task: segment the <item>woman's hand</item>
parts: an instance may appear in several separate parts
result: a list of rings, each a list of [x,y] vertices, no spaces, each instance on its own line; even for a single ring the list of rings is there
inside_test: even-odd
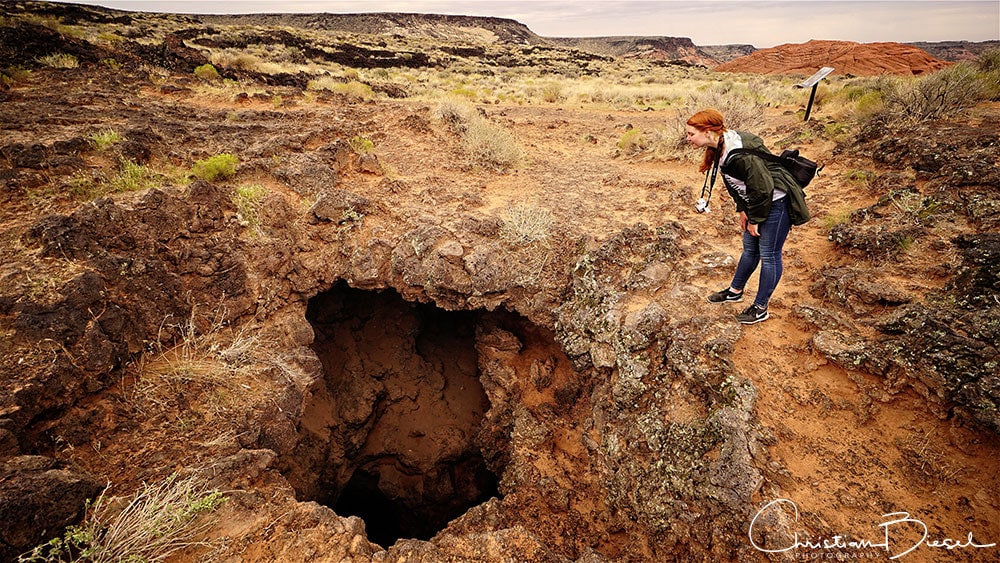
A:
[[[757,224],[753,224],[749,222],[748,217],[744,211],[739,212],[741,231],[748,232],[755,237],[759,237],[759,227]]]

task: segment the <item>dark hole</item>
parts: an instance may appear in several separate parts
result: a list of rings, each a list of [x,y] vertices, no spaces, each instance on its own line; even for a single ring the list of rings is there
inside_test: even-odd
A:
[[[490,404],[480,382],[475,330],[482,313],[474,311],[449,312],[430,305],[406,302],[396,291],[361,291],[342,283],[310,300],[306,314],[316,333],[313,348],[323,365],[324,381],[314,392],[300,423],[300,440],[293,461],[284,462],[286,475],[303,499],[324,503],[341,515],[362,517],[370,540],[386,547],[403,538],[429,539],[468,509],[498,495],[497,479],[487,466],[476,438]]]

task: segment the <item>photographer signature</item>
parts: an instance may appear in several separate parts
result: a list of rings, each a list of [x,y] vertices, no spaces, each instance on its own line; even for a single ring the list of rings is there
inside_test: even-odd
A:
[[[951,550],[962,548],[987,548],[996,546],[996,543],[984,544],[976,544],[971,531],[963,541],[947,538],[928,540],[928,528],[921,520],[913,518],[906,512],[895,512],[882,515],[884,521],[877,526],[883,529],[884,537],[882,542],[867,540],[849,540],[840,535],[818,541],[800,539],[799,533],[795,532],[790,545],[774,548],[766,548],[757,544],[754,538],[754,529],[758,519],[769,511],[782,509],[782,505],[789,505],[794,508],[795,522],[799,519],[798,508],[794,501],[786,499],[777,499],[771,501],[758,511],[751,522],[748,533],[750,541],[754,548],[762,552],[771,553],[787,552],[798,548],[811,549],[863,549],[870,548],[883,549],[890,554],[889,560],[899,559],[921,546]],[[893,532],[901,527],[911,530],[915,529],[923,534],[916,541],[892,539]]]

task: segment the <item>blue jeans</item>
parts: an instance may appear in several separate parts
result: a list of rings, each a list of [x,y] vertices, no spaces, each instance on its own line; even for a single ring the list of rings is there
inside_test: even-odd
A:
[[[791,227],[787,201],[788,197],[786,196],[772,203],[767,221],[758,225],[759,237],[755,237],[748,232],[743,233],[743,250],[730,286],[735,289],[742,289],[759,264],[761,268],[758,290],[753,303],[765,309],[781,277],[783,268],[782,257],[782,249]]]

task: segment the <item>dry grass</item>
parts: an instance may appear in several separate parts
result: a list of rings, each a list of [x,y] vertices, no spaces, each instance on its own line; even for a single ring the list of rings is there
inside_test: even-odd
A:
[[[161,562],[177,551],[193,545],[203,545],[197,538],[213,526],[213,522],[202,515],[213,511],[226,500],[219,491],[210,490],[195,478],[179,479],[174,475],[157,484],[145,486],[130,497],[109,497],[102,493],[91,505],[83,522],[68,528],[62,537],[58,537],[19,558],[20,563],[85,561],[93,563],[115,563],[123,561]]]
[[[132,367],[134,384],[129,395],[132,407],[140,413],[149,413],[167,410],[176,403],[179,395],[192,390],[200,390],[199,398],[210,401],[245,393],[249,389],[260,388],[255,376],[265,369],[269,361],[266,352],[269,342],[250,331],[246,325],[236,328],[229,326],[223,312],[217,311],[206,316],[193,309],[190,317],[180,325],[164,326],[161,333],[180,331],[179,343],[165,345],[160,339],[154,344],[151,353],[145,355]],[[218,410],[226,405],[217,404],[209,407]]]
[[[910,471],[905,472],[915,478],[921,477],[932,483],[957,483],[962,476],[967,472],[966,468],[953,464],[943,450],[938,447],[936,438],[928,433],[919,432],[904,439],[897,439],[896,444],[902,455],[904,462]]]
[[[501,238],[509,243],[522,244],[547,241],[551,237],[554,218],[549,210],[538,206],[525,203],[509,203],[501,216]]]

